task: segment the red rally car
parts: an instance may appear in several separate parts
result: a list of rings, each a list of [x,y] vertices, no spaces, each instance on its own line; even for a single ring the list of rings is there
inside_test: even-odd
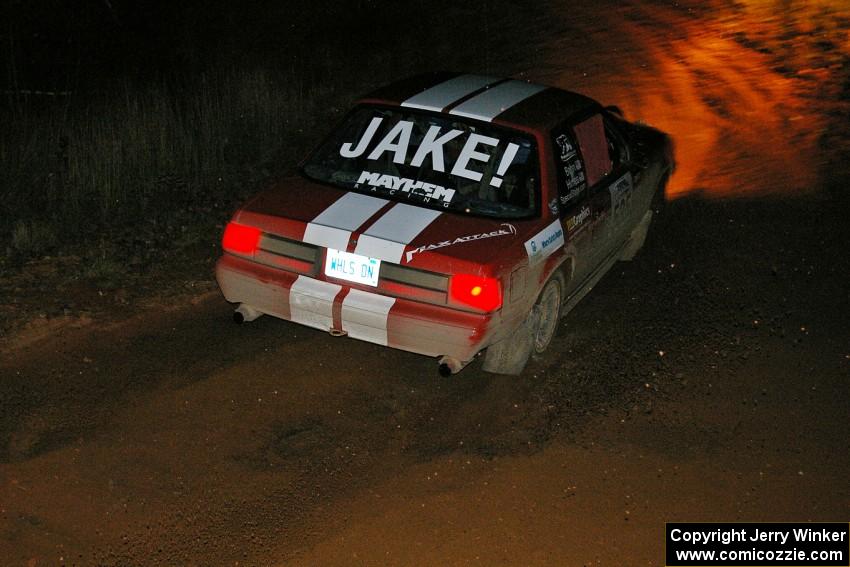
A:
[[[531,354],[545,351],[560,320],[618,259],[630,260],[642,245],[657,201],[674,166],[671,139],[648,126],[627,122],[616,107],[605,107],[582,95],[525,81],[476,75],[440,73],[418,76],[386,86],[360,100],[336,130],[305,160],[298,176],[282,180],[238,209],[225,230],[215,276],[226,299],[239,305],[233,318],[239,323],[267,314],[322,330],[438,358],[442,375],[454,374],[483,352],[485,371],[520,374]]]

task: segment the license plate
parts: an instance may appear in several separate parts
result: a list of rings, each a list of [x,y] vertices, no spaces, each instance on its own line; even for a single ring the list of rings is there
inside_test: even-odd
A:
[[[376,287],[378,283],[381,260],[334,249],[328,248],[325,265],[325,275],[331,277]]]

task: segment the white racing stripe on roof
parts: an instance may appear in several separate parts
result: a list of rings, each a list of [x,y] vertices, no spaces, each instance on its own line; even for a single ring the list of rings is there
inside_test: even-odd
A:
[[[457,115],[490,122],[497,116],[511,107],[545,89],[547,87],[516,80],[511,80],[488,89],[459,105],[449,112],[453,115]]]
[[[450,79],[409,98],[403,102],[400,106],[439,112],[454,102],[498,80],[498,78],[485,76],[466,74]]]
[[[397,204],[386,213],[358,238],[358,242],[354,253],[395,263],[400,263],[405,247],[413,240],[442,213],[438,211],[404,204]]]
[[[352,232],[388,203],[388,201],[366,195],[350,192],[345,194],[312,220],[306,228],[303,241],[320,246],[342,250],[346,249]]]
[[[343,300],[341,309],[342,327],[350,337],[383,345],[387,345],[387,322],[389,312],[397,299],[355,289],[351,289]]]

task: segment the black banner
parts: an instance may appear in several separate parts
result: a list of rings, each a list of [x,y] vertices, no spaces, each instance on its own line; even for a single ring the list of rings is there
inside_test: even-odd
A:
[[[667,523],[666,528],[666,566],[671,567],[724,566],[747,567],[800,566],[813,567],[833,567],[850,566],[850,524],[844,523]]]

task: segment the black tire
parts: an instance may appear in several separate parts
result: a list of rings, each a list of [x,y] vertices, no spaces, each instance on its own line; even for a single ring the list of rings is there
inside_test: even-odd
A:
[[[519,375],[533,354],[541,354],[546,350],[555,334],[560,317],[562,296],[565,288],[563,277],[559,271],[547,282],[520,328],[510,336],[490,346],[485,353],[483,370],[496,374]]]
[[[560,320],[560,314],[564,288],[563,279],[560,273],[555,273],[544,286],[533,308],[537,310],[536,324],[533,330],[533,344],[535,354],[541,354],[547,349],[555,334]]]

